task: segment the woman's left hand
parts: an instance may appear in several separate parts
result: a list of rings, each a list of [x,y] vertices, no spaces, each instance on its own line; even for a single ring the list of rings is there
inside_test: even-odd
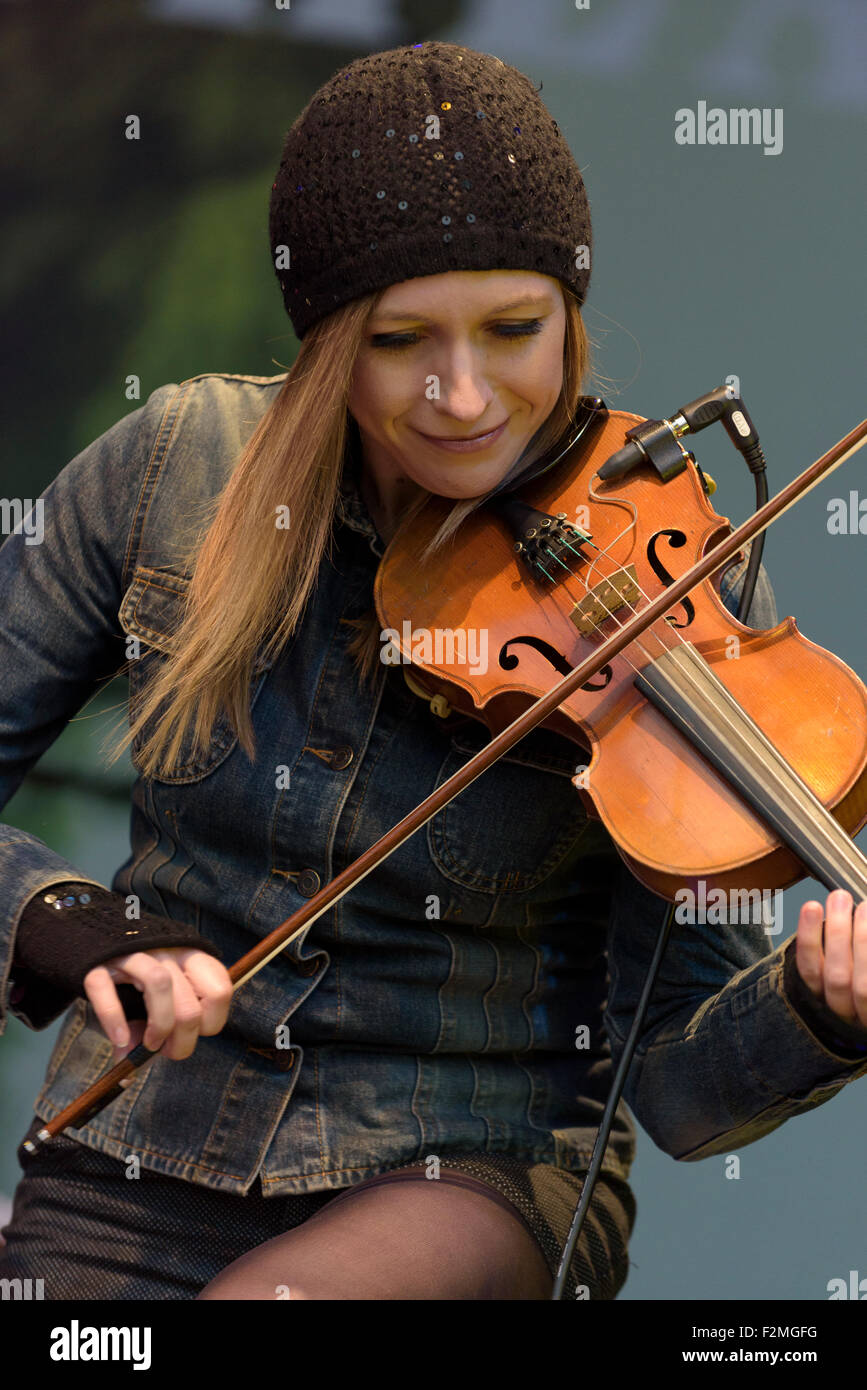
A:
[[[810,991],[844,1021],[867,1028],[867,901],[854,907],[852,896],[846,890],[836,890],[827,897],[825,910],[817,900],[805,903],[799,915],[796,948],[796,961],[799,974]],[[823,951],[822,933],[823,916],[825,924]]]

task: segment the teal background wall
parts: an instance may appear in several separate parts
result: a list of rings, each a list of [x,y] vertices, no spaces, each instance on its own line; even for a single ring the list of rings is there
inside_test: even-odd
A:
[[[320,83],[342,64],[369,51],[437,37],[493,53],[530,75],[568,139],[586,180],[594,222],[594,273],[585,317],[595,348],[595,387],[612,406],[659,418],[735,373],[763,440],[773,493],[859,421],[863,413],[864,295],[865,9],[855,0],[732,0],[594,0],[586,10],[551,0],[424,4],[312,0],[281,11],[263,0],[165,0],[159,4],[47,0],[4,6],[0,17],[0,171],[6,192],[0,284],[8,342],[1,490],[5,497],[36,497],[71,457],[137,404],[124,395],[128,376],[140,377],[142,400],[159,385],[211,370],[270,375],[289,366],[297,349],[268,260],[267,203],[284,132]],[[825,1299],[829,1279],[867,1270],[867,1195],[863,1179],[867,1111],[864,1081],[740,1153],[740,1179],[726,1179],[724,1157],[677,1165],[641,1134],[633,1179],[639,1205],[630,1276],[621,1299]],[[123,686],[116,682],[74,720],[3,810],[4,821],[29,829],[104,883],[127,854],[129,763],[105,770],[97,750],[107,722],[122,717]],[[764,552],[783,614],[794,614],[802,631],[867,676],[867,639],[863,615],[867,536],[828,534],[828,503],[854,489],[867,498],[860,455],[773,527]],[[16,1147],[24,1131],[57,1027],[35,1034],[13,1018],[0,1044],[0,1191],[10,1196],[17,1178]],[[707,106],[783,109],[783,149],[775,156],[755,146],[681,146],[675,142],[675,112]],[[752,509],[752,481],[723,434],[706,431],[695,445],[699,462],[718,480],[717,509],[737,522]],[[795,929],[799,904],[819,891],[809,880],[786,894],[784,937]],[[123,138],[128,114],[141,118],[141,140]]]

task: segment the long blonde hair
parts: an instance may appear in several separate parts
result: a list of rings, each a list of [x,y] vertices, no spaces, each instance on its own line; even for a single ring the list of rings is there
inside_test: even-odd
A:
[[[309,328],[280,392],[255,429],[222,491],[203,508],[203,525],[183,556],[184,572],[191,574],[183,616],[173,638],[172,650],[146,688],[129,730],[112,744],[109,761],[113,763],[164,705],[153,729],[137,751],[137,766],[147,778],[172,771],[191,723],[195,751],[206,749],[215,720],[224,711],[251,761],[256,751],[248,704],[253,663],[263,643],[266,657],[274,659],[298,626],[325,553],[331,554],[332,529],[350,426],[347,404],[353,370],[368,318],[382,291],[352,301]],[[565,284],[560,284],[566,307],[563,384],[559,400],[533,440],[522,468],[554,446],[572,419],[589,365],[589,346],[577,300]],[[379,622],[374,612],[353,622],[359,628],[350,645],[360,681],[369,681],[378,664]],[[447,539],[484,498],[457,500],[420,561]],[[422,493],[407,516],[417,516],[432,494]],[[283,530],[275,520],[289,504],[291,525]]]

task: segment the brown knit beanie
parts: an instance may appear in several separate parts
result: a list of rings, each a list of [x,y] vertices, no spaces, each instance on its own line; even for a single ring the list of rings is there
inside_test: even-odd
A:
[[[336,73],[315,94],[289,130],[271,195],[269,226],[272,257],[287,311],[299,340],[312,324],[350,300],[408,279],[455,270],[526,269],[559,278],[584,302],[590,277],[591,223],[584,183],[570,149],[527,76],[496,57],[450,43],[426,42],[361,57]]]

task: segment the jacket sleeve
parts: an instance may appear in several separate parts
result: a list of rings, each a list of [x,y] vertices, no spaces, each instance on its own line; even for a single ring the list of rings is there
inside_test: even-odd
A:
[[[794,969],[794,938],[768,949],[771,943],[762,924],[691,925],[674,922],[623,1094],[638,1121],[660,1148],[678,1160],[696,1160],[749,1144],[771,1132],[787,1119],[826,1102],[848,1082],[867,1072],[867,1029],[846,1026],[802,987]],[[608,941],[609,985],[606,1026],[616,1066],[629,1032],[656,941],[669,906],[619,865],[615,873]],[[770,627],[777,621],[773,593],[761,571],[749,620],[756,627]],[[745,565],[725,575],[720,591],[728,608],[736,608]]]
[[[143,405],[123,418],[67,464],[43,493],[26,522],[0,545],[0,812],[18,788],[28,772],[97,689],[126,665],[123,635],[117,617],[148,470],[159,440],[162,418],[178,385],[170,384],[156,389]],[[34,835],[0,823],[0,1033],[5,1032],[16,934],[22,908],[37,891],[64,880],[97,883]],[[39,1027],[47,1026],[62,1010],[61,1002],[49,1017],[40,1017]]]

